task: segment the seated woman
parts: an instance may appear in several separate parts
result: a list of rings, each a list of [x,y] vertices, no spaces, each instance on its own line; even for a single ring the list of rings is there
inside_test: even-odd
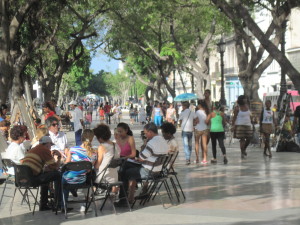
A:
[[[135,158],[136,156],[136,152],[135,141],[133,135],[133,133],[128,125],[128,124],[122,122],[117,125],[118,140],[117,138],[116,142],[119,147],[120,147],[121,151],[121,157],[130,158]]]
[[[92,162],[93,165],[96,162],[97,156],[91,144],[94,136],[94,132],[93,131],[89,129],[85,129],[82,134],[81,138],[82,142],[81,146],[70,147],[70,151],[68,151],[67,157],[65,163],[73,162],[86,161]],[[87,171],[71,171],[63,173],[64,182],[71,184],[80,184],[85,182],[86,180],[86,175]],[[68,190],[64,190],[64,194],[67,203],[69,192]],[[76,192],[72,192],[73,196],[75,197],[77,196]]]
[[[6,150],[5,157],[2,158],[5,158],[10,159],[14,162],[16,163],[20,163],[21,161],[25,156],[25,152],[21,145],[24,141],[26,139],[26,135],[25,132],[26,132],[22,126],[18,125],[17,125],[10,129],[10,137],[12,141]],[[13,168],[9,168],[9,169],[8,173],[14,175],[14,171]]]
[[[103,177],[102,183],[104,181],[109,183],[113,183],[118,181],[118,168],[109,168],[107,169],[105,174],[102,173],[113,158],[115,159],[120,158],[120,149],[118,145],[113,143],[114,142],[110,141],[111,135],[110,127],[105,124],[100,124],[93,130],[96,137],[100,144],[97,151],[97,160],[94,167],[96,172],[96,176],[95,183],[97,183],[101,182],[101,178]],[[112,190],[113,194],[118,192],[118,187],[113,187]]]

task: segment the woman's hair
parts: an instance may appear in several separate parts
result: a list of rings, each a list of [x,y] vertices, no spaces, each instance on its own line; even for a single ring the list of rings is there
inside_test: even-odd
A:
[[[48,101],[43,104],[43,108],[49,108],[50,110],[55,112],[55,107],[54,107],[52,102]]]
[[[221,106],[220,102],[217,101],[213,103],[213,108],[217,110],[220,110]]]
[[[8,106],[5,104],[1,104],[0,111],[0,116],[3,116],[3,110],[8,109]]]
[[[94,134],[93,130],[89,129],[85,129],[82,134],[81,139],[83,146],[87,151],[87,154],[90,158],[93,155],[94,151],[92,147],[92,143],[94,135]]]
[[[48,134],[48,129],[46,128],[38,128],[36,131],[36,135],[33,139],[31,143],[32,144],[33,144],[40,140],[43,136],[47,136]]]
[[[161,127],[162,132],[167,133],[173,135],[176,133],[176,128],[172,123],[166,122],[167,123],[163,123]]]
[[[248,101],[248,99],[246,95],[242,95],[238,96],[238,97],[237,101],[238,105],[242,106],[246,104],[247,104]],[[247,102],[245,102],[245,98],[247,101]]]
[[[128,124],[123,122],[119,123],[117,126],[117,128],[121,128],[127,131],[127,135],[132,136],[133,136],[133,133],[130,128]]]
[[[94,134],[97,138],[99,140],[100,138],[104,140],[104,141],[108,141],[111,137],[111,133],[110,129],[108,125],[102,123],[102,124],[97,125],[97,127],[93,129],[94,133]]]
[[[25,136],[26,131],[25,130],[21,125],[15,125],[15,126],[11,128],[10,133],[10,138],[15,141],[17,141],[20,137]]]
[[[199,101],[198,99],[198,103],[197,101],[198,105],[199,105],[204,109],[206,114],[208,115],[209,114],[209,110],[207,105],[205,101],[206,100],[201,99]]]

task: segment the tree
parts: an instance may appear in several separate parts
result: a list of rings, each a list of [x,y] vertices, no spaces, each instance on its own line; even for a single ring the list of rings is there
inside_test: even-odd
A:
[[[287,58],[284,53],[279,50],[276,45],[268,38],[270,37],[268,33],[264,33],[258,26],[249,12],[247,6],[253,6],[253,4],[258,5],[270,11],[273,18],[274,24],[279,31],[282,32],[282,28],[281,26],[283,22],[291,12],[291,8],[300,7],[300,1],[296,0],[280,0],[252,1],[244,1],[238,0],[230,1],[230,5],[228,2],[220,0],[212,0],[213,3],[222,10],[223,13],[232,21],[242,21],[245,25],[257,39],[266,51],[279,63],[281,67],[287,74],[292,81],[295,87],[300,91],[300,72],[296,70],[289,60]],[[243,27],[240,27],[239,30],[242,31]],[[248,3],[246,6],[244,3]]]

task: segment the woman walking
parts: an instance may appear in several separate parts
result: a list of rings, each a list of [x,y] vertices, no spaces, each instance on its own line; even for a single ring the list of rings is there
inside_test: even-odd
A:
[[[226,154],[226,149],[224,143],[225,135],[224,128],[226,124],[225,114],[224,113],[220,111],[220,106],[218,102],[215,102],[215,104],[213,108],[213,110],[208,116],[206,120],[206,124],[210,123],[210,135],[212,144],[212,148],[213,158],[210,162],[214,164],[217,163],[217,159],[216,142],[218,141],[220,147],[223,155],[223,160],[224,164],[228,164],[228,160]]]
[[[270,149],[270,136],[274,131],[273,127],[273,123],[275,123],[274,114],[274,113],[271,108],[271,101],[269,100],[268,99],[265,103],[265,107],[262,111],[260,121],[260,125],[261,133],[263,134],[264,138],[264,156],[268,156],[270,159],[272,156]],[[267,153],[268,150],[268,155]]]
[[[166,118],[167,122],[174,124],[175,123],[176,113],[175,107],[174,109],[172,102],[166,112]]]
[[[163,111],[162,113],[161,103],[157,103],[154,108],[152,112],[152,117],[156,126],[159,127],[162,125]]]
[[[248,98],[244,95],[240,95],[238,98],[237,102],[238,106],[235,109],[232,123],[235,136],[235,138],[240,139],[241,158],[244,159],[247,155],[247,154],[246,150],[248,146],[253,135],[253,132],[251,120],[251,113],[249,109],[248,102]]]
[[[195,147],[196,159],[196,163],[199,163],[199,148],[200,142],[201,140],[202,159],[201,164],[207,164],[207,145],[209,134],[209,130],[206,121],[208,113],[208,109],[205,101],[203,100],[198,100],[198,110],[196,111],[196,115],[198,123],[196,124],[195,129]]]

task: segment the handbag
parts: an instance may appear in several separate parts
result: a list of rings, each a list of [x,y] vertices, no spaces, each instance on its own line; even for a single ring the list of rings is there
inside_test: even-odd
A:
[[[109,168],[115,168],[119,167],[122,163],[122,159],[121,158],[115,159],[115,145],[113,142],[114,150],[114,155],[112,159],[111,160],[110,165],[109,163]]]

